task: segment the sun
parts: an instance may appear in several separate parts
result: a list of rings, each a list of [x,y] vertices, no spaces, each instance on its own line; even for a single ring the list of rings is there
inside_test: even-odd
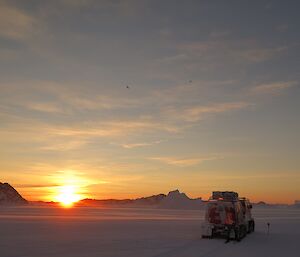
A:
[[[61,186],[59,189],[59,193],[56,197],[56,200],[61,203],[62,206],[65,207],[71,207],[73,204],[81,199],[81,197],[80,195],[76,193],[76,187],[71,185],[64,185],[66,186]]]

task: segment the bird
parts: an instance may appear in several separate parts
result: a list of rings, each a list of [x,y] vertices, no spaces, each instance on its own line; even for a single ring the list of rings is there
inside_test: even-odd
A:
[[[131,88],[127,85],[126,88],[129,89]]]

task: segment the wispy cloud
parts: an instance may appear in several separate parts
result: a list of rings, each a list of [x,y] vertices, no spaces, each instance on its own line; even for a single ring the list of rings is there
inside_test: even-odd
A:
[[[158,62],[165,63],[170,63],[184,60],[188,59],[188,56],[185,54],[176,54],[178,55],[173,55],[165,57],[158,59]]]
[[[239,56],[244,59],[253,62],[261,62],[267,60],[280,53],[288,49],[288,47],[286,46],[281,46],[279,47],[265,48],[263,47],[259,48],[247,49],[241,50],[236,52],[237,56]]]
[[[181,167],[192,166],[199,164],[203,163],[202,162],[214,160],[222,158],[219,156],[206,156],[208,157],[203,157],[187,158],[169,157],[154,157],[148,158],[151,160],[155,160],[164,163],[168,165],[172,165]]]
[[[29,109],[36,111],[50,113],[63,113],[65,112],[62,107],[58,106],[59,105],[55,103],[37,102],[32,102],[24,105]]]
[[[48,132],[50,134],[60,136],[71,136],[69,137],[75,136],[84,138],[93,137],[107,137],[127,135],[131,133],[136,133],[139,131],[145,132],[148,131],[165,131],[174,133],[179,130],[174,126],[173,127],[167,124],[159,123],[157,121],[149,120],[124,120],[122,121],[113,121],[90,123],[86,123],[86,126],[82,126],[80,127],[76,126],[72,127],[49,127]]]
[[[285,82],[276,82],[272,83],[262,84],[256,86],[251,89],[251,92],[257,94],[271,94],[275,95],[279,94],[283,91],[299,84],[297,81],[289,81]]]
[[[113,119],[110,115],[114,109],[123,111],[127,103],[118,96],[112,97],[101,95],[97,98],[97,92],[93,95],[86,95],[84,89],[79,90],[76,86],[73,91],[69,86],[50,82],[36,81],[28,86],[33,95],[26,95],[27,90],[18,85],[10,87],[4,87],[3,106],[3,117],[7,124],[0,129],[0,136],[4,139],[9,138],[10,142],[34,142],[37,149],[45,151],[65,151],[84,148],[96,139],[105,139],[121,141],[120,147],[130,149],[158,144],[162,141],[146,142],[134,142],[133,136],[159,133],[159,138],[168,134],[175,135],[184,131],[194,123],[203,119],[210,115],[214,115],[246,108],[253,104],[245,102],[214,103],[207,105],[193,105],[188,102],[182,104],[183,96],[190,101],[197,93],[199,85],[210,86],[231,84],[233,81],[219,81],[209,82],[195,81],[167,89],[153,91],[145,97],[134,99],[131,106],[134,111],[133,115],[126,115],[122,117]],[[20,116],[22,106],[29,110],[44,112],[43,116],[34,113],[26,112],[26,116]],[[101,102],[100,98],[110,102],[105,108]],[[147,114],[147,108],[154,108],[155,113]],[[14,92],[22,90],[20,96]],[[124,138],[129,136],[123,144]],[[64,114],[63,118],[58,115]],[[131,111],[126,109],[126,113]]]
[[[91,5],[92,3],[93,5],[94,0],[61,0],[57,2],[60,2],[65,5],[69,7],[76,7],[78,8]]]
[[[57,187],[61,185],[52,183],[46,184],[46,183],[44,184],[15,184],[14,186],[18,188],[38,188],[36,189],[42,188],[44,188]]]
[[[178,82],[172,86],[166,88],[156,89],[151,92],[152,103],[163,104],[164,109],[171,109],[176,107],[180,105],[181,109],[184,108],[183,103],[196,103],[203,102],[204,105],[207,101],[207,96],[214,94],[215,96],[220,95],[226,93],[226,89],[231,87],[238,83],[238,80],[195,80],[187,80]]]
[[[225,58],[232,61],[236,61],[261,62],[270,59],[286,50],[290,47],[284,45],[278,46],[266,46],[260,45],[254,40],[240,40],[242,41],[234,40],[235,41],[229,40],[207,40],[209,41],[191,42],[183,44],[177,46],[179,53],[177,54],[184,54],[196,56],[204,58],[204,56],[208,60],[224,59]]]
[[[154,145],[159,144],[163,141],[161,140],[156,140],[158,141],[148,142],[132,143],[120,144],[120,146],[123,146],[121,147],[129,149],[141,147],[150,146]]]
[[[130,96],[124,98],[123,93],[125,86],[121,87],[120,92],[111,91],[100,88],[90,90],[83,88],[77,84],[69,82],[59,83],[51,81],[39,80],[30,80],[28,81],[19,81],[8,83],[0,83],[0,87],[2,94],[0,97],[1,102],[5,109],[14,112],[18,109],[23,110],[36,111],[51,114],[72,116],[82,112],[89,113],[96,111],[107,112],[113,110],[125,110],[135,108],[144,105],[143,99],[129,95]]]
[[[35,21],[35,19],[23,11],[14,7],[8,5],[2,4],[0,6],[0,35],[7,38],[14,39],[22,39],[28,36],[28,34],[32,32]]]
[[[281,172],[280,173],[276,173],[263,171],[261,174],[249,175],[225,175],[227,176],[221,175],[217,175],[219,176],[215,179],[218,180],[241,180],[258,179],[267,179],[274,178],[278,179],[287,178],[300,179],[300,175],[298,174],[293,174]]]
[[[169,134],[177,134],[181,129],[181,127],[166,121],[161,121],[156,117],[143,117],[116,119],[112,120],[110,118],[100,119],[96,117],[91,120],[85,120],[78,122],[73,121],[72,115],[64,118],[59,122],[53,122],[51,117],[45,120],[43,115],[42,119],[37,118],[33,115],[27,116],[21,116],[17,113],[10,113],[11,109],[2,108],[0,115],[3,121],[0,131],[0,137],[2,141],[8,143],[12,146],[16,144],[24,143],[28,143],[37,150],[50,151],[67,151],[84,147],[97,139],[105,139],[122,141],[129,136],[129,141],[131,136],[160,133]],[[162,141],[152,141],[148,142],[124,143],[118,143],[125,148],[133,148],[152,145],[160,143]],[[55,112],[60,110],[46,108],[48,112]]]
[[[196,122],[211,114],[217,114],[231,111],[243,109],[253,105],[253,104],[246,102],[231,102],[227,103],[222,103],[209,105],[205,106],[199,105],[188,107],[182,110],[178,110],[172,109],[168,110],[168,115],[169,113],[172,117],[179,118],[185,120],[189,122]]]
[[[48,144],[39,148],[42,150],[51,151],[67,151],[71,150],[78,149],[87,144],[87,141],[83,140],[67,140],[59,141],[55,143],[51,142],[54,140],[48,140],[50,141],[46,143]]]

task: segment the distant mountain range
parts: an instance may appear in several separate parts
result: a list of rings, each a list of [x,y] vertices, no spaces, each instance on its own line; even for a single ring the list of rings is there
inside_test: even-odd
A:
[[[26,204],[29,202],[23,198],[10,184],[6,183],[1,183],[0,181],[0,205],[21,205]]]
[[[165,194],[161,194],[145,197],[134,199],[128,199],[120,200],[110,199],[102,200],[88,199],[84,199],[80,201],[75,205],[79,206],[102,206],[137,207],[152,207],[168,209],[200,209],[204,206],[201,198],[193,199],[190,198],[184,193],[179,192],[179,190],[175,190],[170,192],[166,196]]]
[[[188,209],[193,210],[202,209],[205,205],[206,201],[204,201],[200,198],[193,199],[188,197],[185,193],[181,193],[178,189],[170,192],[167,194],[160,194],[154,195],[147,197],[143,197],[135,199],[105,199],[101,200],[93,199],[83,199],[76,203],[76,206],[88,206],[93,207],[93,206],[116,207],[136,207],[151,208],[174,209]],[[24,205],[29,203],[35,205],[56,205],[59,203],[53,202],[45,202],[39,201],[33,202],[29,202],[25,199],[9,184],[0,182],[0,205]],[[300,201],[296,200],[294,205],[280,204],[268,204],[264,202],[252,203],[256,208],[275,207],[293,207],[300,208]]]

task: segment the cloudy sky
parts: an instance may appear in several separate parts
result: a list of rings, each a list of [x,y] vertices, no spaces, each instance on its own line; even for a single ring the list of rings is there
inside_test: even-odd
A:
[[[299,1],[142,1],[104,1],[82,0],[26,1],[0,0],[0,175],[1,182],[10,182],[29,200],[53,200],[61,185],[75,185],[82,197],[101,198],[130,198],[162,193],[178,188],[192,197],[208,197],[212,190],[236,190],[255,201],[290,202],[300,198],[300,135],[300,68]]]

